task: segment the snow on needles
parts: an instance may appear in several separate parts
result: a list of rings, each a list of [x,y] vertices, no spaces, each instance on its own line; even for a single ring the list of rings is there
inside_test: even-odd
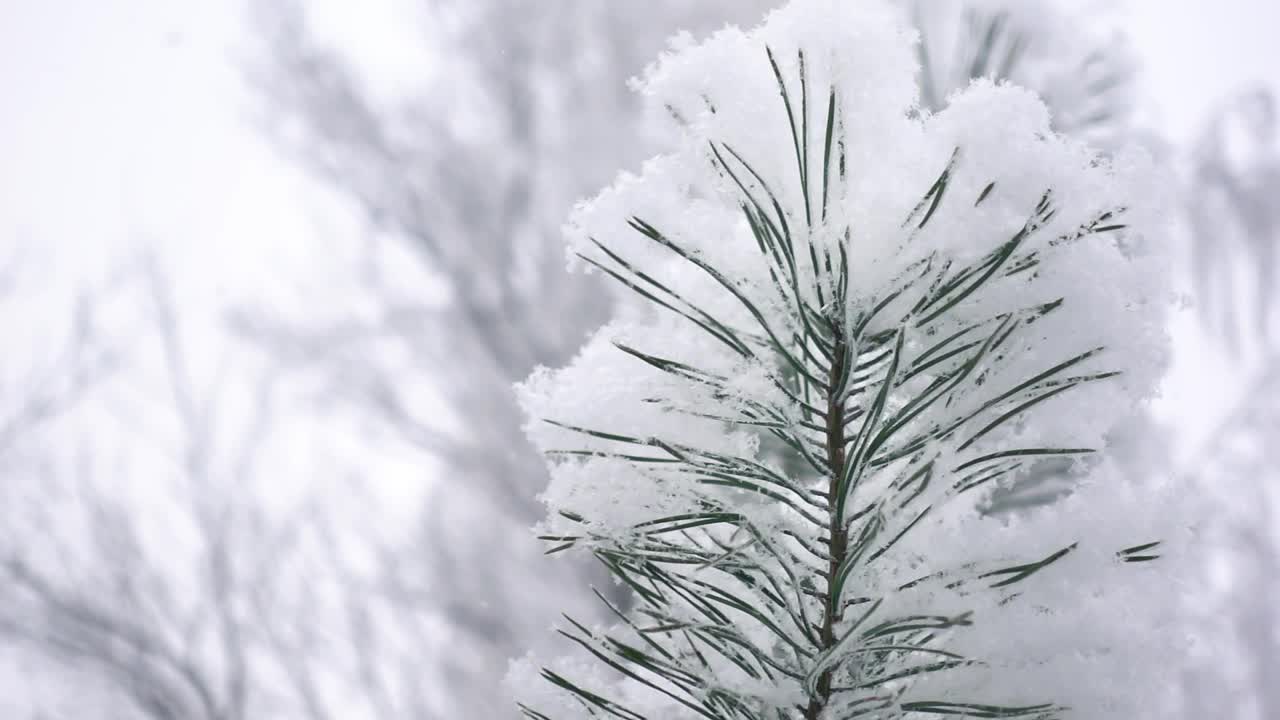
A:
[[[550,462],[549,517],[539,530],[554,545],[594,550],[639,596],[629,621],[612,630],[573,627],[568,634],[632,671],[614,675],[580,659],[552,662],[540,681],[533,658],[516,663],[510,681],[534,718],[588,718],[597,697],[622,717],[904,718],[973,711],[976,717],[1146,718],[1166,676],[1153,670],[1153,647],[1167,654],[1179,639],[1165,629],[1169,574],[1178,518],[1162,489],[1136,485],[1098,458],[1108,432],[1150,397],[1166,359],[1163,313],[1169,297],[1161,253],[1161,180],[1142,158],[1121,153],[1104,160],[1083,144],[1053,134],[1043,103],[1027,90],[980,81],[953,97],[934,115],[919,108],[912,34],[894,6],[881,1],[795,0],[750,32],[728,27],[702,44],[680,39],[639,84],[654,117],[669,127],[672,149],[576,209],[566,230],[574,267],[606,275],[617,290],[617,313],[565,369],[539,371],[519,388],[531,438]],[[1054,457],[1092,458],[1078,492],[1056,505],[1009,517],[985,513],[991,493]],[[654,664],[618,647],[654,647]],[[699,587],[711,600],[682,596],[680,587]]]

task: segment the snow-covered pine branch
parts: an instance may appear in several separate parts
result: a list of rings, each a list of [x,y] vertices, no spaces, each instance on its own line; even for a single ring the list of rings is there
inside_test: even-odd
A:
[[[621,299],[616,316],[564,370],[538,372],[520,389],[531,436],[552,463],[544,537],[554,550],[588,549],[636,596],[612,628],[589,627],[569,618],[561,633],[578,645],[578,654],[540,667],[532,658],[514,665],[510,680],[529,718],[816,720],[949,716],[1003,718],[1144,718],[1162,678],[1142,658],[1177,637],[1159,631],[1166,534],[1160,497],[1113,477],[1104,459],[1072,498],[1022,516],[994,520],[977,512],[990,492],[1039,459],[1094,454],[1109,428],[1152,391],[1164,354],[1160,317],[1166,294],[1159,261],[1120,247],[1157,226],[1154,173],[1123,156],[1108,161],[1052,132],[1042,103],[1029,92],[979,81],[935,115],[919,112],[912,39],[892,6],[876,1],[795,0],[750,33],[728,28],[701,45],[684,43],[650,69],[642,91],[672,124],[675,148],[576,210],[568,235],[579,264],[615,280]]]

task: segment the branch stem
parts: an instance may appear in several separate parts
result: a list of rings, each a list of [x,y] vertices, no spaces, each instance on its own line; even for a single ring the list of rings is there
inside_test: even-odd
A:
[[[843,337],[837,336],[834,344],[827,402],[826,444],[827,460],[829,466],[828,497],[833,499],[829,506],[827,589],[822,623],[819,633],[820,650],[825,651],[834,646],[836,628],[842,619],[842,605],[834,592],[835,579],[848,551],[847,527],[840,516],[842,504],[833,501],[844,490],[839,486],[845,472],[846,459],[845,442],[845,417],[842,398],[838,394],[839,380],[843,374],[846,363],[851,362],[848,347]],[[811,698],[804,715],[805,720],[817,720],[830,700],[833,669],[827,669],[819,678],[816,695]]]

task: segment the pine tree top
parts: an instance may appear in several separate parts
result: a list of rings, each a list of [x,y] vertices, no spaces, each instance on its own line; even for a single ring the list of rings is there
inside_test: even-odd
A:
[[[1104,461],[1066,504],[1001,521],[980,512],[991,491],[1042,458],[1095,455],[1109,428],[1151,394],[1164,358],[1162,316],[1167,294],[1151,231],[1158,230],[1158,176],[1133,157],[1103,160],[1083,145],[1053,134],[1045,107],[1028,91],[979,81],[934,115],[919,108],[911,35],[885,3],[796,0],[749,33],[729,28],[702,44],[680,46],[650,69],[642,90],[671,125],[674,148],[577,209],[568,231],[577,264],[617,281],[619,312],[563,370],[538,372],[521,389],[531,437],[551,461],[550,517],[541,530],[555,551],[588,548],[636,595],[636,606],[610,631],[569,623],[563,631],[599,662],[549,666],[541,672],[552,692],[526,687],[531,663],[513,671],[530,717],[739,718],[1059,717],[1074,707],[1085,717],[1134,717],[1150,678],[1131,648],[1139,628],[1157,623],[1161,541],[1153,498],[1110,476]]]

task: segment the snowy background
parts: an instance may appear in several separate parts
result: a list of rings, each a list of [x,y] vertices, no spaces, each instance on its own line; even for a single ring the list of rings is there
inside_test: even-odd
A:
[[[439,0],[205,0],[0,0],[0,318],[6,339],[0,359],[0,718],[350,718],[499,717],[509,706],[491,690],[507,659],[543,642],[556,609],[587,606],[571,582],[592,570],[543,560],[525,528],[538,518],[539,464],[524,446],[508,387],[538,365],[563,363],[602,315],[597,288],[563,280],[557,229],[572,204],[646,156],[650,142],[626,85],[680,28],[700,35],[727,22],[754,23],[770,2]],[[1167,161],[1179,211],[1169,236],[1186,306],[1172,318],[1175,356],[1161,398],[1126,445],[1150,473],[1176,474],[1205,499],[1206,535],[1222,552],[1202,586],[1188,590],[1189,616],[1230,634],[1187,671],[1188,717],[1280,718],[1280,637],[1280,484],[1272,442],[1280,438],[1280,293],[1275,282],[1280,221],[1280,152],[1274,94],[1280,93],[1279,5],[1261,0],[1078,2],[1056,4],[1071,23],[1040,32],[1086,33],[1134,65],[1121,133]]]

